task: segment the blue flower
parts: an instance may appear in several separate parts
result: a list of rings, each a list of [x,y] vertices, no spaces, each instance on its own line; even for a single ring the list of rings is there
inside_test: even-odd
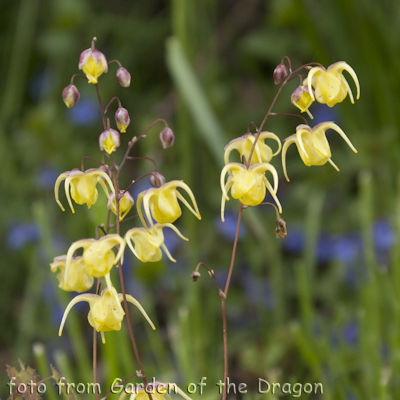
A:
[[[67,115],[70,116],[71,121],[74,125],[81,126],[89,125],[97,121],[100,112],[97,104],[93,100],[89,100],[81,98],[80,100],[73,108],[67,109]]]
[[[225,212],[225,222],[222,222],[219,216],[215,219],[216,228],[219,233],[225,237],[229,241],[233,242],[235,238],[237,226],[238,216],[231,212]],[[246,233],[246,229],[242,223],[239,230],[239,235],[238,239],[241,240]]]
[[[34,224],[22,223],[14,223],[9,230],[7,241],[8,246],[13,249],[20,249],[26,246],[27,244],[32,243],[38,240],[40,235],[38,227]]]

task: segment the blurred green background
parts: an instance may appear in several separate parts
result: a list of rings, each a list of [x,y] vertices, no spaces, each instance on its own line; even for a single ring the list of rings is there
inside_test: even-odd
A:
[[[227,204],[227,222],[221,224],[219,175],[223,161],[223,147],[232,139],[245,133],[249,122],[260,124],[277,90],[272,78],[273,70],[285,54],[291,58],[293,69],[312,60],[327,65],[344,60],[355,69],[361,83],[361,98],[353,106],[348,99],[333,108],[313,104],[314,123],[333,120],[343,129],[359,152],[355,155],[335,132],[327,133],[339,174],[329,165],[307,168],[293,147],[289,149],[287,165],[291,183],[284,180],[279,156],[272,161],[280,176],[279,195],[288,229],[287,239],[274,239],[275,213],[269,206],[246,211],[227,308],[231,382],[246,382],[249,392],[236,398],[258,399],[292,398],[293,394],[257,394],[257,378],[280,383],[323,383],[324,395],[302,394],[301,398],[336,400],[394,400],[400,397],[400,316],[398,287],[400,280],[399,224],[400,220],[399,141],[400,2],[385,0],[240,0],[107,1],[103,0],[2,0],[0,4],[1,34],[0,182],[1,188],[0,228],[2,257],[0,303],[0,363],[16,365],[18,357],[38,369],[42,378],[49,375],[48,366],[52,362],[70,382],[91,382],[91,329],[87,322],[88,305],[73,307],[62,338],[56,336],[63,311],[73,294],[62,293],[48,265],[56,255],[65,254],[71,242],[95,235],[95,226],[105,221],[105,196],[88,211],[86,206],[76,206],[76,214],[61,211],[54,200],[53,184],[60,173],[79,166],[83,156],[102,157],[97,142],[102,126],[93,86],[76,79],[82,97],[73,109],[65,109],[60,93],[76,72],[80,53],[89,46],[93,36],[98,36],[97,47],[109,60],[118,59],[132,74],[131,88],[123,89],[115,78],[116,64],[98,82],[104,103],[116,95],[130,112],[131,124],[116,157],[121,156],[130,137],[140,134],[155,118],[165,118],[175,132],[175,146],[163,151],[157,138],[162,126],[154,127],[132,154],[153,157],[167,180],[182,179],[193,189],[203,218],[199,223],[186,209],[177,225],[191,241],[183,244],[172,235],[165,239],[177,263],[143,264],[129,256],[123,266],[129,292],[140,301],[159,329],[152,333],[136,310],[132,312],[137,339],[147,374],[161,381],[177,382],[182,388],[207,376],[205,395],[193,398],[217,398],[216,382],[223,378],[222,331],[219,295],[205,272],[196,284],[189,278],[199,260],[212,267],[221,285],[226,281],[239,202],[231,199]],[[99,376],[104,394],[115,377],[125,378],[137,370],[124,325],[120,333],[106,334],[107,345],[99,345]],[[298,119],[289,117],[272,117],[264,128],[276,133],[282,140],[295,132]],[[122,178],[123,186],[152,168],[149,162],[130,162]],[[298,80],[287,86],[273,111],[297,113],[289,98]],[[0,393],[7,397],[6,373],[0,379]],[[145,183],[133,191],[134,195],[147,187]],[[59,397],[48,391],[47,398]],[[88,161],[85,168],[96,167]]]

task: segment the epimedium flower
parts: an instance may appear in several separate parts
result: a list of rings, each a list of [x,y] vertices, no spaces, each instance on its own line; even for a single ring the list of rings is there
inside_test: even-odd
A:
[[[130,123],[130,119],[128,111],[124,108],[123,107],[119,107],[116,111],[115,116],[115,120],[119,130],[122,133],[126,132],[126,130]]]
[[[349,84],[343,75],[343,71],[347,71],[353,79],[356,86],[357,92],[356,98],[359,99],[360,93],[360,85],[355,71],[345,62],[341,61],[331,65],[326,69],[319,67],[315,67],[311,68],[304,83],[307,86],[312,98],[317,100],[320,103],[326,104],[331,107],[338,103],[342,102],[348,94],[352,103],[354,104],[354,99]],[[314,87],[315,95],[312,91],[312,86]]]
[[[101,184],[108,198],[108,191],[104,181],[106,181],[114,194],[115,196],[115,191],[110,178],[107,173],[100,169],[90,169],[83,172],[76,168],[71,171],[63,172],[57,179],[55,186],[55,197],[56,201],[62,210],[66,211],[59,200],[59,188],[61,181],[65,180],[65,191],[68,202],[73,213],[75,213],[71,198],[79,205],[87,204],[88,208],[95,204],[98,198],[97,183]]]
[[[331,159],[331,152],[329,144],[325,134],[326,130],[332,129],[339,133],[353,151],[357,154],[357,151],[341,128],[332,122],[326,122],[318,124],[313,129],[307,125],[301,125],[297,126],[295,134],[287,138],[285,141],[282,152],[282,161],[284,174],[288,182],[289,180],[286,169],[286,153],[288,148],[291,144],[295,143],[298,149],[301,158],[306,166],[317,166],[326,164],[328,162],[339,172],[338,168]]]
[[[67,291],[83,292],[89,290],[93,286],[94,280],[93,276],[91,274],[91,268],[85,262],[82,256],[72,258],[69,265],[68,276],[66,273],[66,262],[67,258],[66,254],[61,256],[55,257],[53,263],[50,264],[52,273],[58,271],[57,278],[59,282],[59,286],[62,290]]]
[[[125,240],[128,245],[136,257],[143,262],[156,262],[162,259],[162,254],[160,248],[161,247],[171,261],[176,262],[176,260],[172,257],[164,243],[164,235],[162,230],[164,227],[168,227],[174,230],[181,239],[188,241],[188,239],[181,234],[175,226],[169,223],[164,224],[155,224],[150,234],[145,228],[133,228],[128,231],[125,236]],[[135,249],[133,246],[132,241],[135,245]]]
[[[105,55],[96,49],[89,48],[81,53],[78,68],[84,72],[87,78],[89,83],[97,84],[99,75],[100,76],[104,73],[108,73],[108,64]]]
[[[116,150],[120,145],[120,135],[117,130],[111,129],[107,129],[100,134],[99,139],[99,144],[100,150],[105,151],[109,154],[110,154]]]
[[[123,296],[121,293],[117,293],[116,289],[112,287],[103,290],[100,296],[95,294],[82,294],[75,297],[68,305],[65,311],[60,325],[59,336],[61,336],[64,325],[69,312],[73,306],[79,302],[84,301],[89,302],[90,310],[88,314],[88,322],[97,332],[118,331],[121,329],[121,323],[125,314],[121,304],[123,300]],[[127,301],[135,305],[140,311],[154,330],[156,328],[145,311],[138,301],[130,295],[126,294]],[[105,342],[103,334],[102,336],[103,342]]]
[[[311,88],[311,92],[310,92],[308,87],[306,86],[299,86],[299,87],[295,89],[291,96],[291,100],[292,104],[296,106],[299,110],[300,108],[301,113],[306,112],[312,120],[314,118],[313,117],[311,113],[308,109],[314,101],[314,96]]]
[[[181,215],[182,211],[178,202],[178,198],[200,221],[201,217],[196,202],[195,198],[189,186],[182,181],[174,180],[164,184],[158,188],[152,188],[140,193],[137,199],[137,208],[139,216],[145,228],[148,229],[142,212],[141,205],[143,204],[146,217],[153,229],[154,227],[152,216],[159,224],[171,223],[175,222]],[[193,203],[194,209],[193,209],[177,188],[183,188],[188,194]]]
[[[230,199],[227,194],[230,188],[232,197],[241,201],[244,205],[251,206],[257,206],[264,200],[267,188],[278,206],[279,212],[283,212],[279,201],[276,195],[278,187],[278,175],[276,170],[270,163],[261,163],[252,165],[248,169],[245,165],[238,163],[229,163],[222,169],[220,181],[222,190],[221,215],[222,222],[224,218],[225,201]],[[273,189],[265,175],[266,170],[271,171],[274,181],[274,187]],[[231,173],[226,183],[224,183],[226,173],[230,171]]]
[[[90,276],[97,278],[105,276],[119,260],[123,261],[123,254],[125,247],[125,241],[119,234],[108,234],[97,240],[93,239],[81,239],[73,243],[68,250],[66,260],[66,267],[65,274],[68,276],[74,253],[80,248],[83,248],[83,254],[82,256],[84,261],[90,269]],[[119,245],[119,249],[117,255],[114,255],[113,248]]]
[[[278,137],[274,133],[265,131],[267,132],[261,132],[255,147],[251,158],[250,165],[258,163],[269,163],[273,157],[279,153],[281,149],[281,143]],[[225,148],[224,159],[225,164],[229,164],[229,156],[232,150],[236,150],[240,153],[241,159],[244,155],[247,161],[250,156],[250,153],[256,137],[256,135],[248,133],[244,135],[229,142]],[[271,148],[263,142],[268,138],[275,140],[278,144],[278,149],[274,154]]]
[[[120,220],[122,220],[127,214],[130,210],[134,204],[134,200],[131,195],[128,191],[122,191],[122,190],[118,192],[118,195],[121,196],[119,200],[119,208]],[[109,196],[107,203],[107,208],[113,212],[116,216],[116,206],[115,197],[113,193],[112,192]]]
[[[69,85],[63,89],[62,93],[62,97],[64,102],[68,108],[70,108],[74,106],[78,101],[80,97],[80,94],[76,86],[72,84]]]

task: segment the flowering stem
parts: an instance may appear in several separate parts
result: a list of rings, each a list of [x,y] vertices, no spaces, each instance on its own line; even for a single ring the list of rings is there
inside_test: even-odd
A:
[[[112,98],[104,109],[104,115],[107,112],[108,108],[112,103],[115,100],[117,100],[118,104],[118,107],[121,108],[122,108],[122,105],[118,97],[117,98],[116,96]]]
[[[105,115],[103,108],[100,94],[97,82],[95,85],[95,86],[98,99],[100,108],[103,125],[103,126],[106,131],[107,127],[107,123]]]
[[[119,173],[121,169],[125,163],[134,144],[139,140],[145,137],[145,134],[158,122],[163,122],[165,126],[168,126],[167,122],[163,119],[157,119],[148,127],[137,137],[136,136],[128,143],[128,147],[126,152],[120,164],[119,170],[117,174],[117,178],[119,177]]]
[[[118,263],[120,281],[123,298],[125,313],[126,317],[126,321],[129,333],[136,360],[139,366],[140,370],[140,376],[138,375],[143,381],[146,389],[148,385],[148,381],[140,358],[136,342],[132,328],[127,299],[121,261],[120,259]],[[115,192],[118,193],[119,191],[118,173],[112,155],[110,155],[110,159],[112,170],[112,174]],[[120,225],[119,214],[120,202],[118,196],[115,196],[116,210],[116,233],[120,236]],[[153,400],[151,393],[147,393],[150,400]]]
[[[240,204],[237,227],[236,232],[232,253],[230,266],[224,292],[225,296],[227,296],[230,284],[231,277],[235,260],[236,253],[239,234],[241,222],[242,217],[243,205],[241,202]]]
[[[97,400],[99,400],[99,394],[97,388],[97,332],[95,328],[93,328],[93,376],[96,399]],[[96,294],[98,293],[100,285],[100,280],[98,277],[97,282]]]

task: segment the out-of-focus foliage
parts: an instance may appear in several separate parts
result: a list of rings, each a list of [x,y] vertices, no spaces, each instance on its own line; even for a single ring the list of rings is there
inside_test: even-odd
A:
[[[54,201],[53,184],[60,173],[79,166],[83,156],[101,157],[97,139],[103,129],[93,86],[78,78],[75,82],[82,96],[76,106],[67,110],[60,95],[78,69],[79,56],[96,35],[98,48],[111,60],[117,58],[133,77],[130,89],[121,88],[116,78],[117,63],[100,80],[100,90],[105,103],[116,94],[130,114],[131,123],[126,134],[121,134],[121,149],[158,117],[166,119],[175,133],[175,146],[163,151],[155,127],[133,153],[154,158],[167,179],[183,179],[193,189],[203,218],[200,223],[186,211],[179,227],[190,240],[190,246],[183,249],[173,236],[165,238],[178,263],[143,264],[127,257],[124,266],[129,291],[157,321],[158,330],[152,333],[142,323],[134,322],[147,374],[160,380],[197,383],[202,376],[208,377],[205,396],[216,397],[215,382],[222,378],[222,332],[218,294],[205,273],[195,285],[189,278],[199,260],[207,263],[220,278],[227,273],[236,221],[237,202],[228,202],[224,225],[219,221],[221,196],[219,178],[225,144],[246,132],[248,123],[260,124],[276,92],[272,74],[284,55],[290,56],[294,68],[312,60],[327,65],[344,60],[356,70],[361,86],[361,97],[353,106],[348,99],[332,108],[313,104],[314,124],[332,120],[344,130],[359,152],[356,156],[337,135],[327,133],[339,174],[329,165],[307,168],[293,149],[287,152],[291,183],[284,181],[279,158],[272,160],[281,178],[278,194],[289,233],[286,240],[274,239],[275,211],[269,208],[246,211],[227,308],[232,381],[247,383],[250,390],[256,391],[258,377],[274,382],[323,382],[324,392],[323,399],[389,400],[399,398],[400,317],[398,287],[400,283],[399,222],[399,137],[400,3],[391,1],[349,0],[146,1],[64,0],[3,0],[0,5],[1,34],[0,181],[1,196],[0,225],[2,264],[0,302],[0,361],[14,365],[18,356],[31,365],[33,341],[46,342],[48,363],[53,362],[69,382],[91,382],[91,330],[87,328],[85,307],[71,314],[62,339],[56,335],[64,308],[71,296],[60,294],[49,264],[55,255],[64,254],[73,240],[94,236],[95,226],[104,221],[105,197],[88,211],[85,206],[77,207],[76,214],[62,213]],[[107,344],[100,347],[101,381],[105,389],[116,377],[128,377],[136,369],[125,330],[107,336]],[[264,128],[284,139],[295,132],[297,118],[273,116]],[[297,113],[289,98],[298,81],[287,86],[273,111]],[[124,185],[151,167],[147,162],[131,162],[122,178]],[[42,378],[52,373],[36,360]],[[0,381],[0,392],[6,392],[6,374]],[[108,113],[112,116],[117,106],[115,102]]]

